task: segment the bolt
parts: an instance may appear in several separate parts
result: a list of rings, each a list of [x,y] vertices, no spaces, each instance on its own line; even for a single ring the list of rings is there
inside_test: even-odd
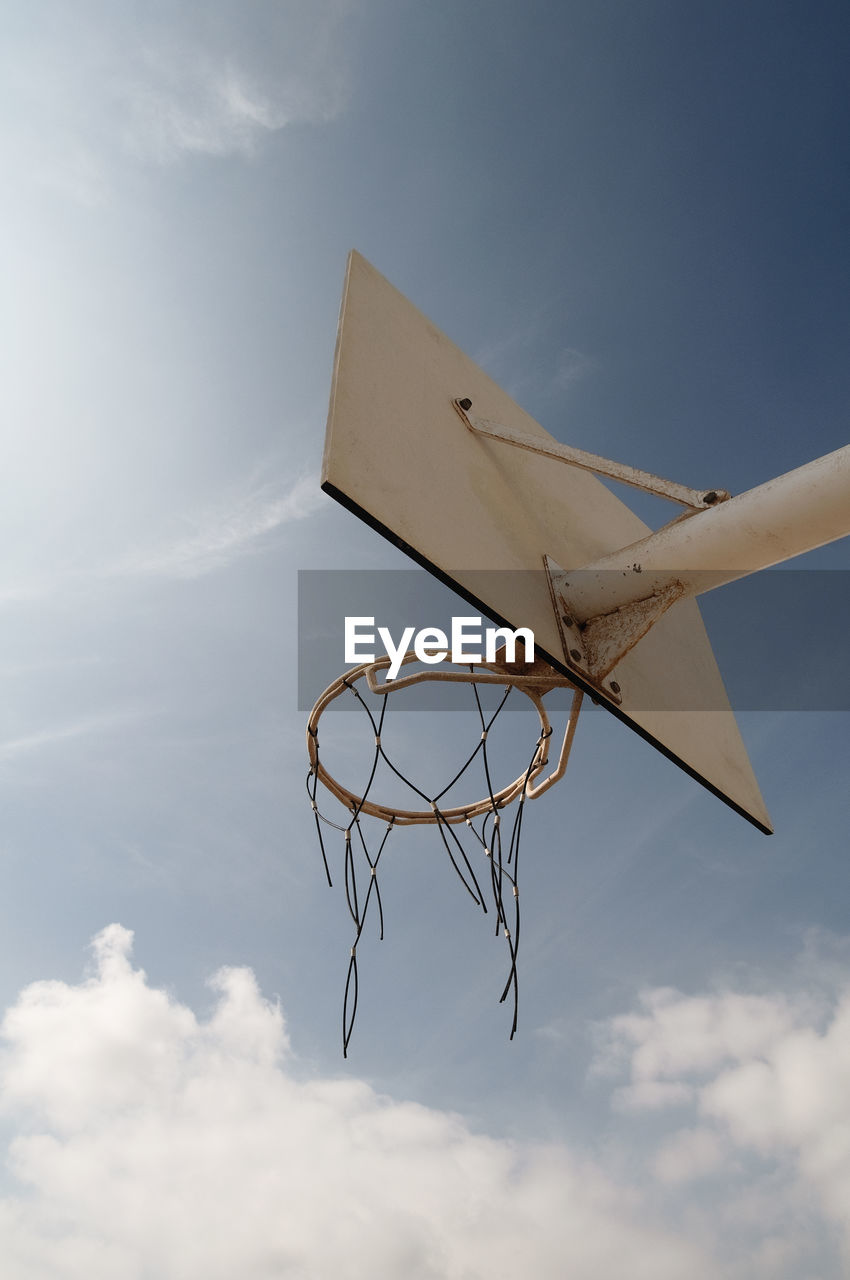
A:
[[[574,625],[574,621],[572,617],[567,614],[562,615],[562,620],[566,625],[568,627],[572,628]]]
[[[572,659],[577,662],[581,662],[582,656],[579,650],[575,649],[570,649],[569,653]]]
[[[465,412],[467,412],[472,406],[472,402],[470,398],[464,398],[457,401],[459,408]]]
[[[619,694],[621,690],[620,691],[620,686],[617,681],[611,681],[610,684],[611,691],[615,694]]]
[[[709,491],[703,495],[702,502],[707,505],[712,505],[717,502],[718,498],[716,491]]]

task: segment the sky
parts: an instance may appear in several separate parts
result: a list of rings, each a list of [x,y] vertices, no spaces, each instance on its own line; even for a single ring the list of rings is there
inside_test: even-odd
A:
[[[363,938],[356,1030],[342,1058],[342,998],[351,941],[339,842],[328,842],[334,888],[327,887],[306,788],[305,711],[299,708],[298,572],[404,570],[410,562],[318,489],[345,254],[354,246],[559,440],[695,485],[740,491],[845,445],[849,371],[847,10],[841,3],[491,0],[240,0],[162,2],[28,0],[0,13],[2,568],[0,572],[0,1261],[8,1280],[389,1277],[693,1277],[697,1280],[834,1280],[850,1266],[850,961],[845,627],[827,641],[796,605],[804,571],[825,616],[846,603],[847,542],[802,556],[771,598],[775,616],[706,603],[705,616],[722,659],[765,645],[776,699],[736,696],[741,730],[777,833],[764,837],[600,709],[583,712],[567,777],[524,815],[519,1030],[511,1042],[504,946],[458,885],[434,831],[396,831],[381,873],[386,938]],[[461,729],[458,715],[413,712],[399,726],[411,761],[441,766]],[[359,769],[370,746],[354,717],[338,721],[340,767]],[[655,524],[671,514],[638,497],[635,510]]]

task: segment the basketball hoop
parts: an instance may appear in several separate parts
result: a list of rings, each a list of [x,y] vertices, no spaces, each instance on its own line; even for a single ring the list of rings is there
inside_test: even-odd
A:
[[[436,825],[451,864],[473,901],[486,913],[488,906],[469,857],[482,851],[489,864],[492,901],[496,914],[496,932],[502,927],[509,946],[512,967],[501,998],[502,1002],[513,989],[514,1011],[511,1039],[516,1031],[518,994],[516,962],[519,927],[518,857],[524,802],[541,796],[565,774],[583,693],[544,662],[506,663],[502,649],[494,662],[471,663],[464,671],[430,667],[393,678],[378,678],[392,663],[388,657],[350,669],[334,681],[316,701],[306,724],[309,765],[307,785],[328,884],[332,884],[322,827],[327,826],[342,833],[344,840],[344,881],[348,908],[357,932],[351,950],[343,1007],[343,1052],[346,1057],[357,1005],[357,948],[373,892],[379,917],[379,935],[383,938],[383,915],[377,871],[386,842],[394,826]],[[430,795],[393,763],[387,749],[384,727],[390,696],[422,682],[461,683],[471,687],[480,730],[478,740],[464,764],[441,790]],[[346,695],[354,698],[371,723],[373,755],[368,781],[360,795],[333,777],[321,760],[319,726],[322,715],[333,702]],[[514,688],[528,698],[538,715],[539,730],[527,768],[499,790],[492,786],[487,736]],[[572,701],[556,765],[545,777],[553,728],[542,698],[554,688],[572,688]],[[371,797],[380,761],[428,806],[410,810]],[[467,804],[441,806],[442,797],[479,761],[486,785],[486,795]],[[346,821],[334,822],[319,806],[317,798],[319,782],[345,808]],[[477,686],[493,685],[505,691],[494,712],[485,717]],[[375,851],[371,853],[361,819],[372,817],[388,824]],[[357,888],[357,849],[368,867],[369,885],[361,906]],[[516,800],[517,806],[510,835],[503,855],[502,811]],[[364,681],[370,693],[380,698],[380,709],[374,714],[357,685]],[[504,889],[508,884],[513,902],[513,930],[508,924]],[[465,823],[474,845],[468,852],[456,828]],[[419,661],[412,651],[402,659],[402,668]]]
[[[499,661],[473,664],[463,672],[431,669],[381,681],[390,659],[353,669],[331,685],[314,706],[308,725],[310,768],[307,784],[328,877],[322,829],[327,823],[345,835],[345,893],[356,929],[343,1008],[343,1046],[346,1051],[356,1006],[356,948],[373,893],[381,916],[376,867],[393,826],[434,824],[454,868],[478,907],[488,910],[462,839],[465,823],[489,861],[493,901],[510,948],[511,970],[502,999],[513,989],[516,1030],[517,862],[524,802],[540,795],[564,774],[583,690],[761,832],[773,830],[697,605],[698,595],[850,534],[850,445],[733,497],[717,487],[692,488],[569,446],[545,430],[354,250],[349,256],[339,327],[321,481],[322,489],[480,612],[509,629],[531,632],[562,675],[542,663],[520,666]],[[389,695],[420,681],[466,681],[473,691],[481,737],[464,766],[441,792],[428,794],[390,761],[382,736]],[[375,753],[366,787],[359,796],[330,775],[319,755],[319,719],[329,703],[350,692],[370,718]],[[531,700],[539,714],[540,730],[526,771],[497,791],[491,784],[486,735],[514,687]],[[653,531],[597,477],[615,480],[684,505],[685,514]],[[550,776],[544,776],[552,729],[541,698],[559,684],[576,690],[558,762]],[[420,799],[420,808],[404,810],[376,797],[382,762]],[[445,797],[476,760],[483,766],[487,792],[469,805],[454,805]],[[320,782],[344,808],[345,822],[335,823],[319,810],[316,798]],[[506,690],[491,720],[485,720],[478,689],[489,682]],[[361,848],[369,868],[369,889],[360,908],[352,844]],[[371,817],[388,823],[376,853],[370,854],[361,824]],[[502,857],[502,812],[514,801],[514,823]],[[362,679],[383,705],[374,717],[356,684]],[[509,883],[514,903],[513,932],[508,928],[502,889]]]

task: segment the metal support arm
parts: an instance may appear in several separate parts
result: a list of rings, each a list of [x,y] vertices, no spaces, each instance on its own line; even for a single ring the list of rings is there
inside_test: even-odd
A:
[[[558,442],[524,434],[488,420],[471,414],[472,402],[467,398],[453,400],[453,405],[464,423],[475,434],[566,463],[678,503],[688,509],[688,513],[705,510],[729,499],[729,493],[723,489],[698,490],[657,476],[653,474]]]

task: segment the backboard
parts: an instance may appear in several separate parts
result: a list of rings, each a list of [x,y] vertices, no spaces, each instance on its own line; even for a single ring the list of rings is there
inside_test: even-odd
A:
[[[533,628],[538,655],[581,686],[568,664],[544,566],[547,557],[566,570],[576,569],[644,537],[650,528],[592,474],[475,434],[465,427],[454,402],[469,397],[480,417],[527,436],[554,439],[359,254],[350,253],[341,312],[321,487],[458,593],[474,609],[502,626]],[[694,599],[678,600],[616,665],[620,702],[584,686],[602,705],[763,832],[772,829]]]

